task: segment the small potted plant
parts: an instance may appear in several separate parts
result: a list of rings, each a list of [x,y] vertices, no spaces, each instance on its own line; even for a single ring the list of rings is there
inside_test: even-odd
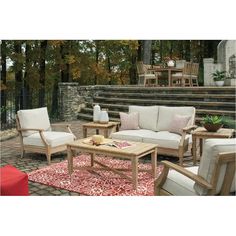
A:
[[[215,116],[207,115],[207,116],[203,118],[203,125],[206,130],[210,132],[215,132],[220,129],[223,125],[223,118],[220,116]]]
[[[227,72],[223,71],[216,70],[213,74],[212,72],[212,76],[214,81],[217,87],[218,86],[222,86],[224,85],[224,81],[226,77],[225,73]]]

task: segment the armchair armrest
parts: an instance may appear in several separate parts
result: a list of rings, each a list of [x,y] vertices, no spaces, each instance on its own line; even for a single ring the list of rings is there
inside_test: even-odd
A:
[[[45,138],[43,134],[43,131],[46,131],[42,129],[32,129],[34,128],[30,129],[32,128],[23,129],[21,128],[16,130],[18,130],[18,132],[31,131],[35,131],[39,132],[40,138],[41,136],[42,142],[43,142],[45,146],[49,146],[49,145]]]
[[[71,124],[51,124],[51,126],[55,126],[55,127],[59,126],[64,127],[62,126],[67,127],[71,127]]]
[[[51,124],[51,127],[62,127],[67,128],[68,132],[74,135],[74,139],[78,139],[77,138],[73,133],[71,129],[71,124],[65,123],[61,123],[63,124]]]
[[[192,126],[188,126],[183,128],[183,132],[189,133],[191,131],[197,128],[197,125],[190,125]]]
[[[41,129],[37,129],[31,128],[33,129],[29,128],[25,129],[20,128],[16,130],[24,132],[25,131],[36,131],[41,132],[45,130]]]
[[[163,162],[160,162],[164,164],[164,168],[171,169],[173,169],[178,172],[191,179],[200,185],[208,189],[213,189],[213,186],[210,184],[204,179],[200,176],[195,174],[180,166],[172,163],[168,161],[161,161]]]

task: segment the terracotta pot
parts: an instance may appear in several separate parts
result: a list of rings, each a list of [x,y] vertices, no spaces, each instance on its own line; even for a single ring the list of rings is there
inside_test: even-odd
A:
[[[203,125],[206,130],[210,132],[215,132],[219,130],[223,125],[221,124],[205,124]]]

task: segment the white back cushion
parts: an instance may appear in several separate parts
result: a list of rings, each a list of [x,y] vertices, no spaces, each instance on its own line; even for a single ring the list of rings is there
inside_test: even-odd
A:
[[[138,112],[139,114],[139,127],[142,129],[147,129],[155,131],[157,131],[157,127],[158,111],[158,106],[129,106],[129,112]]]
[[[24,129],[31,129],[29,128],[36,129],[40,129],[47,130],[45,131],[51,130],[49,118],[47,108],[45,107],[41,108],[25,110],[20,110],[17,112],[21,128]],[[25,137],[26,137],[38,131],[26,131],[21,133]]]
[[[219,153],[226,152],[236,152],[236,140],[235,138],[233,139],[207,139],[204,144],[203,150],[203,154],[200,161],[200,165],[198,170],[198,174],[210,183],[211,181],[213,172],[215,165],[216,160],[219,155]],[[216,189],[216,193],[217,195],[220,191],[223,181],[226,169],[226,165],[223,165],[221,169]],[[207,191],[207,190],[195,183],[194,188],[200,196],[201,195],[206,195]],[[235,175],[231,188],[231,192],[235,191],[236,176]]]
[[[170,127],[173,119],[175,115],[190,116],[191,116],[191,118],[186,126],[193,125],[195,116],[195,108],[193,107],[172,107],[160,106],[159,109],[159,115],[157,125],[157,131],[170,131]]]

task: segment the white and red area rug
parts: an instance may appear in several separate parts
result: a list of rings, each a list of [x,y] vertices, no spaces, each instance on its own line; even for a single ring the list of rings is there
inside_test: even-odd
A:
[[[67,160],[59,163],[48,166],[32,172],[28,173],[29,180],[32,181],[71,191],[77,192],[83,195],[94,196],[154,196],[154,180],[150,173],[144,172],[138,172],[138,185],[137,190],[133,190],[132,183],[128,180],[110,171],[98,170],[94,171],[80,170],[74,170],[71,179],[68,174],[67,165]],[[129,161],[109,158],[105,157],[97,156],[96,159],[101,162],[113,168],[131,168],[131,162]],[[74,166],[90,166],[90,157],[87,155],[81,155],[74,158]],[[139,168],[146,169],[151,169],[151,164],[147,163],[139,163]],[[162,166],[158,166],[156,171],[158,176],[162,170]],[[131,171],[125,173],[131,175]]]

